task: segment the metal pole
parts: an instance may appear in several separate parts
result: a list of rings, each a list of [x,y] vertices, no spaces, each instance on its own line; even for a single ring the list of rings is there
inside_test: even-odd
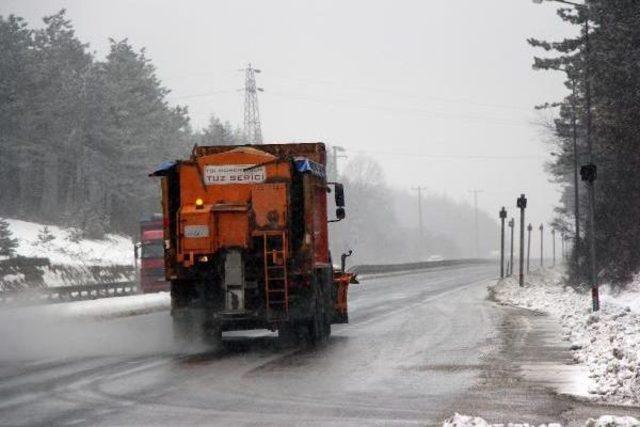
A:
[[[474,229],[475,246],[474,251],[475,249],[475,257],[478,258],[479,256],[479,237],[478,214],[478,198],[477,200],[478,193],[482,193],[482,190],[473,189],[469,191],[472,192],[474,196],[474,223],[475,231]]]
[[[585,54],[586,58],[585,75],[585,87],[586,109],[587,116],[586,121],[586,136],[588,152],[588,158],[589,166],[593,167],[593,172],[589,177],[587,186],[589,203],[589,225],[588,223],[589,233],[590,265],[590,283],[592,291],[592,305],[593,311],[598,311],[600,307],[599,298],[599,294],[596,271],[595,224],[595,193],[594,182],[596,177],[595,168],[593,160],[592,120],[591,80],[590,59],[591,53],[590,49],[589,24],[589,15],[585,21]],[[587,11],[588,14],[588,3],[586,3]]]
[[[551,233],[552,235],[552,252],[553,258],[552,263],[552,267],[555,267],[556,263],[556,249],[555,233],[555,229],[552,229]]]
[[[527,227],[528,234],[527,249],[527,273],[531,272],[530,271],[530,254],[531,240],[531,236],[532,226],[529,222],[529,224]]]
[[[525,219],[525,211],[527,200],[524,194],[521,194],[520,198],[517,199],[517,206],[520,210],[520,233],[519,270],[519,285],[524,287],[524,241]]]
[[[592,293],[592,305],[593,311],[598,311],[600,307],[599,296],[599,292],[597,280],[596,263],[595,235],[594,214],[595,199],[594,188],[594,182],[592,181],[588,184],[589,194],[589,235],[590,257],[590,278]]]
[[[575,79],[572,79],[572,92],[573,90],[572,109],[573,147],[574,167],[574,206],[575,228],[575,245],[574,249],[576,262],[576,270],[578,259],[577,250],[579,246],[580,232],[579,198],[579,182],[578,177],[579,173],[578,160],[577,135],[576,90],[576,83]]]
[[[420,256],[424,255],[424,234],[423,223],[422,200],[422,191],[427,188],[422,186],[418,186],[416,187],[412,187],[412,191],[413,190],[417,191],[418,201],[418,218],[420,237],[421,244],[420,245]]]
[[[542,269],[544,267],[543,250],[543,240],[544,236],[543,231],[544,228],[542,223],[539,228],[541,237],[540,248],[540,265]]]
[[[515,224],[514,222],[514,218],[511,218],[508,224],[511,229],[510,251],[510,263],[509,276],[513,276],[514,251],[514,228]]]
[[[501,221],[501,236],[500,243],[501,247],[500,252],[500,278],[503,279],[504,277],[504,254],[505,224],[505,220],[507,213],[505,207],[502,208],[499,213],[499,217]]]
[[[338,154],[343,152],[344,154],[345,150],[342,146],[332,145],[333,162],[333,166],[331,169],[331,177],[333,181],[338,181],[339,170],[338,167],[338,159],[341,158],[345,159],[348,157],[343,154]]]

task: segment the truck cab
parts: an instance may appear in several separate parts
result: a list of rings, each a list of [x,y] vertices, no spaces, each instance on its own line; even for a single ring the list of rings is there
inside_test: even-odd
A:
[[[164,241],[163,222],[161,214],[154,214],[148,219],[140,220],[140,241],[136,244],[135,253],[135,257],[138,261],[139,269],[139,289],[140,293],[146,293],[165,292],[170,290],[170,284],[165,277]]]

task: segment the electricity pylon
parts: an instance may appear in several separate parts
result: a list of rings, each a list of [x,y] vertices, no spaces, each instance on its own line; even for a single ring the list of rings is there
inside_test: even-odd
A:
[[[262,138],[257,92],[264,92],[264,90],[256,86],[255,74],[261,72],[261,70],[255,68],[249,63],[245,70],[245,86],[244,90],[245,94],[244,113],[244,133],[248,144],[262,144]]]

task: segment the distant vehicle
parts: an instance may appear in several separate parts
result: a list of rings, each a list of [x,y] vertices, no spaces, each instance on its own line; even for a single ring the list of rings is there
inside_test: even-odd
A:
[[[150,219],[140,221],[140,241],[136,246],[135,252],[136,258],[139,262],[140,281],[140,293],[152,293],[170,290],[170,284],[165,278],[163,236],[163,223],[162,214],[153,214]]]
[[[432,255],[427,258],[428,263],[429,262],[431,262],[444,261],[444,257],[440,255]]]
[[[178,340],[202,340],[213,344],[221,340],[223,330],[268,329],[292,338],[304,337],[315,343],[324,342],[331,332],[331,323],[348,323],[347,288],[355,279],[354,275],[333,268],[328,247],[328,223],[345,218],[343,185],[326,181],[326,146],[321,143],[269,144],[238,146],[196,146],[190,159],[164,163],[151,176],[162,176],[162,194],[165,234],[168,238],[165,248],[167,278],[171,280],[171,297],[174,334]],[[335,219],[329,220],[327,210],[327,195],[334,192],[336,208]]]

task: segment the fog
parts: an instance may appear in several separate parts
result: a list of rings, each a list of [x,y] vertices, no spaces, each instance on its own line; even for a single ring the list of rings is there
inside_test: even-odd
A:
[[[57,358],[77,358],[97,356],[105,356],[175,354],[184,353],[184,349],[177,351],[173,341],[171,319],[168,312],[155,313],[136,316],[136,321],[131,323],[130,318],[113,319],[108,321],[96,319],[76,319],[52,313],[39,305],[30,308],[10,309],[4,308],[0,314],[0,334],[2,341],[0,348],[0,361],[23,360],[43,360]]]
[[[347,156],[366,154],[379,162],[391,187],[401,194],[417,184],[427,186],[432,194],[447,196],[457,203],[472,203],[471,189],[483,189],[478,201],[480,208],[493,217],[501,205],[512,206],[521,191],[530,195],[529,215],[540,222],[550,220],[557,193],[541,168],[548,156],[540,139],[542,117],[535,113],[532,106],[561,97],[561,76],[531,71],[532,50],[525,43],[527,37],[560,38],[568,31],[554,22],[554,7],[538,6],[527,0],[397,2],[277,1],[186,1],[130,1],[88,2],[80,0],[3,0],[0,13],[24,16],[32,26],[41,26],[41,17],[66,8],[79,36],[100,59],[108,53],[108,38],[127,39],[137,49],[145,48],[162,82],[170,89],[169,102],[187,106],[193,127],[205,126],[211,113],[238,126],[242,121],[242,74],[236,71],[250,61],[262,70],[257,83],[266,90],[259,97],[264,137],[268,142],[321,141],[345,147]],[[399,220],[406,225],[412,223],[410,213],[400,209]]]

